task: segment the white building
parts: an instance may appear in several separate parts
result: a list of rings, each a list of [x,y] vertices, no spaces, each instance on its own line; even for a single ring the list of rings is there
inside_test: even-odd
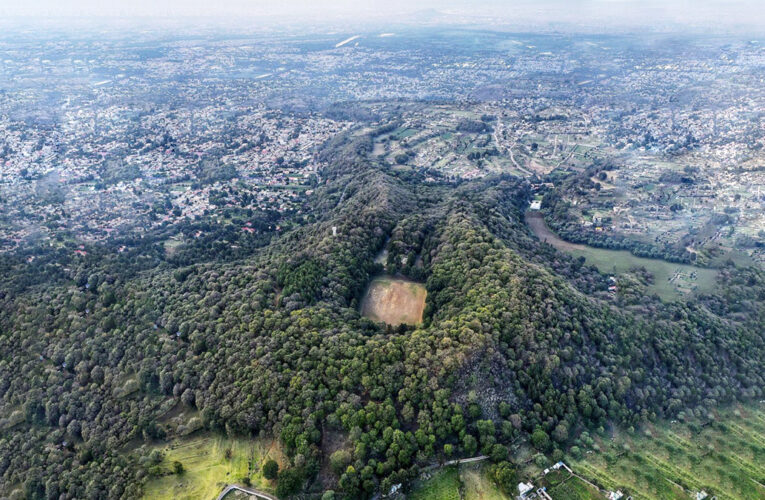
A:
[[[524,483],[522,482],[518,484],[518,489],[520,498],[524,498],[526,494],[533,490],[534,488],[533,484],[531,483]]]

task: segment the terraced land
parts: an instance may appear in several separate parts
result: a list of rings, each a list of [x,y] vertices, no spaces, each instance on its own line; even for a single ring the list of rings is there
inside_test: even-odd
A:
[[[636,499],[688,499],[690,495],[702,490],[719,499],[765,499],[765,404],[758,407],[741,407],[721,413],[713,422],[686,424],[675,422],[652,427],[634,435],[618,434],[612,439],[598,442],[601,451],[586,454],[582,460],[570,462],[573,470],[602,487],[611,490],[620,489]]]

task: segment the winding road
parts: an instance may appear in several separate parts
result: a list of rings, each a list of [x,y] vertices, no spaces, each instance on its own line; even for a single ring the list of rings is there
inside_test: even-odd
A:
[[[259,499],[268,500],[278,500],[278,498],[274,496],[267,493],[240,485],[233,484],[227,486],[219,495],[216,500],[221,500],[229,493],[234,490],[240,491],[255,497]]]

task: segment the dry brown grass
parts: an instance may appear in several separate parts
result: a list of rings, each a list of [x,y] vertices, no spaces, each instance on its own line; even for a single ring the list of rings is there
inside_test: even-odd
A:
[[[391,325],[408,324],[415,325],[421,323],[427,292],[423,285],[406,280],[383,277],[372,281],[361,304],[361,311],[363,315],[375,321],[381,321]]]

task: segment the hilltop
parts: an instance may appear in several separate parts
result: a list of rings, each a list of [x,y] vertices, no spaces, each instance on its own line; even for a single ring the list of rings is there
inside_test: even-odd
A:
[[[717,291],[691,303],[661,301],[648,297],[638,306],[623,307],[607,294],[608,277],[536,240],[522,218],[531,195],[529,182],[509,175],[494,175],[470,182],[449,182],[395,169],[373,157],[373,135],[348,132],[336,137],[320,152],[327,165],[309,202],[314,218],[237,258],[148,267],[124,274],[118,263],[106,261],[72,269],[55,283],[26,286],[3,294],[0,318],[0,398],[3,433],[0,442],[2,492],[23,489],[29,497],[55,496],[134,498],[141,494],[151,461],[124,448],[133,441],[160,442],[198,428],[232,436],[277,437],[287,459],[274,486],[278,496],[330,487],[346,498],[365,497],[417,478],[419,467],[447,458],[486,454],[497,464],[509,461],[508,444],[523,439],[544,454],[566,449],[583,430],[607,426],[636,426],[684,413],[702,414],[714,406],[762,396],[765,349],[765,274],[754,268],[724,269]],[[428,292],[422,323],[393,329],[360,316],[358,304],[371,278],[383,270],[374,257],[385,247],[389,252],[385,269],[420,281]],[[161,417],[180,404],[190,419],[172,425]]]

